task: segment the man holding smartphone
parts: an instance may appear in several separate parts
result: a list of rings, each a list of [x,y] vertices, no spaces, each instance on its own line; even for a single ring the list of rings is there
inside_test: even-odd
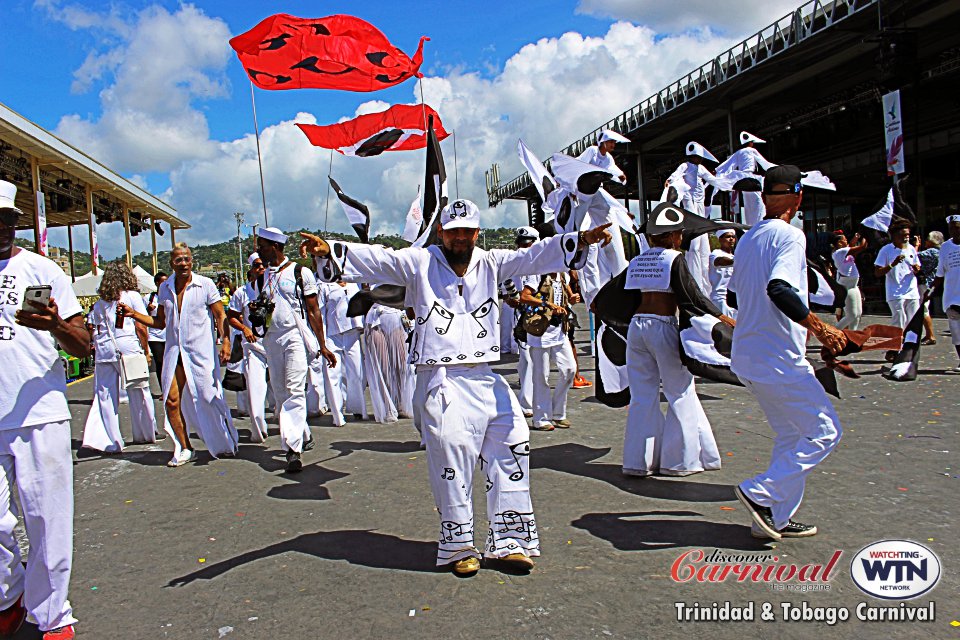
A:
[[[65,372],[60,364],[57,345],[71,355],[82,358],[90,355],[91,338],[69,279],[55,263],[42,256],[14,246],[17,222],[22,213],[15,205],[16,185],[0,180],[0,360],[15,365],[0,367],[0,435],[0,636],[13,635],[29,614],[36,620],[45,640],[68,640],[74,637],[72,608],[67,598],[72,563],[74,502],[69,408],[66,396]],[[13,531],[18,519],[12,501],[15,482],[32,551],[29,563],[24,569]],[[30,297],[48,301],[44,304],[24,302],[29,290],[42,293]]]

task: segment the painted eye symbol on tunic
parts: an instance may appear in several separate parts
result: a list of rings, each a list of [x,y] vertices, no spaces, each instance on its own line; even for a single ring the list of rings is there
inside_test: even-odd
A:
[[[492,298],[488,298],[482,305],[470,313],[470,314],[480,327],[480,331],[476,337],[478,338],[482,338],[486,337],[488,333],[484,325],[480,320],[489,315],[495,306],[494,302]]]
[[[436,332],[441,335],[445,335],[448,331],[452,322],[454,316],[453,312],[441,306],[435,301],[426,317],[422,318],[417,318],[417,323],[420,325],[425,324],[433,314],[435,312],[443,319],[447,321],[445,326],[439,327],[441,326],[435,327]]]

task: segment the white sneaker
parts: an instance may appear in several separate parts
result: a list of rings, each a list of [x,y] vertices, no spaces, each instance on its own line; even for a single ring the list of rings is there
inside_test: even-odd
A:
[[[194,459],[194,451],[191,449],[181,449],[179,452],[175,453],[172,459],[167,464],[168,467],[178,467],[188,463]]]

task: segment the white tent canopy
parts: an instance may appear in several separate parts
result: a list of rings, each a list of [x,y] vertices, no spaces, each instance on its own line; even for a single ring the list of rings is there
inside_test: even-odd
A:
[[[72,286],[75,294],[79,297],[99,296],[98,291],[103,275],[102,269],[95,275],[91,272],[78,276]],[[138,265],[133,268],[134,274],[137,278],[139,290],[140,294],[152,293],[157,290],[151,275]]]

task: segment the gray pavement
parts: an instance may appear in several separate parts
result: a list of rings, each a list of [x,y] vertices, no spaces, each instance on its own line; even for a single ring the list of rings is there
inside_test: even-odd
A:
[[[869,634],[885,638],[960,638],[960,611],[957,518],[960,483],[960,376],[942,375],[958,360],[938,320],[939,345],[923,348],[920,379],[913,383],[891,383],[878,376],[882,356],[875,352],[852,358],[864,377],[840,382],[844,399],[835,403],[846,431],[837,451],[811,475],[798,519],[818,523],[822,533],[811,539],[765,543],[750,536],[749,517],[733,496],[734,484],[766,467],[772,435],[755,401],[741,388],[703,383],[697,387],[723,454],[724,469],[685,478],[627,478],[619,474],[625,409],[610,409],[595,402],[591,389],[571,391],[571,430],[532,433],[532,489],[544,554],[531,575],[519,576],[490,567],[468,580],[433,569],[438,520],[427,483],[425,457],[409,419],[389,426],[363,421],[334,429],[327,417],[313,421],[316,448],[305,455],[302,474],[285,476],[276,434],[263,445],[249,444],[249,421],[237,419],[242,442],[239,459],[215,461],[203,451],[196,464],[169,470],[169,441],[153,446],[130,446],[122,455],[102,457],[79,452],[75,467],[76,519],[75,560],[71,594],[82,638],[545,638],[855,638]],[[860,548],[875,541],[898,538],[920,541],[938,554],[945,568],[938,587],[908,604],[937,603],[934,623],[859,623],[853,610],[860,603],[898,605],[867,597],[850,580],[850,561]],[[843,551],[824,592],[781,591],[765,583],[677,583],[670,573],[680,554],[695,549],[750,555],[772,552],[780,563],[826,563],[837,549]],[[678,622],[676,604],[727,602],[735,606],[773,602],[777,622]],[[849,607],[851,620],[831,626],[823,622],[781,622],[780,603]],[[89,379],[70,386],[75,450],[92,393]],[[516,383],[516,356],[507,356],[496,369]],[[581,368],[593,379],[585,332],[580,333]],[[478,533],[486,530],[481,483],[477,483]],[[23,631],[18,638],[37,638],[35,631]]]

